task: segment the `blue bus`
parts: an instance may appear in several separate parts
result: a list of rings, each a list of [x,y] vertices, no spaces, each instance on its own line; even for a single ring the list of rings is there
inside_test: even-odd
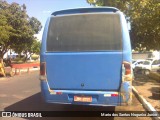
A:
[[[113,106],[130,105],[132,102],[132,83],[131,54],[131,49],[129,33],[127,26],[126,20],[122,12],[116,8],[112,7],[100,7],[96,8],[80,8],[57,11],[51,14],[46,23],[42,38],[40,58],[40,71],[41,91],[45,101],[48,103],[67,104],[87,105],[102,106]]]

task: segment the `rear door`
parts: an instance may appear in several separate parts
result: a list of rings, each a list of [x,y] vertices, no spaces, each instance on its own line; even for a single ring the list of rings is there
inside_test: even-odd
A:
[[[122,56],[123,52],[122,51],[122,42],[121,31],[120,18],[118,14],[114,13],[104,14],[81,14],[62,16],[52,17],[50,21],[47,43],[47,49],[45,58],[46,58],[47,77],[49,85],[51,89],[84,90],[118,90],[120,86],[121,80],[121,76]]]

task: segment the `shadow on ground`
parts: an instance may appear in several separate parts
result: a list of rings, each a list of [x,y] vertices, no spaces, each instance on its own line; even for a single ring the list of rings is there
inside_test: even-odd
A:
[[[9,106],[4,109],[6,111],[54,111],[52,112],[57,111],[87,111],[85,112],[90,111],[115,111],[115,107],[103,107],[87,106],[71,105],[66,105],[54,104],[50,104],[44,103],[41,97],[41,93],[36,93],[38,94],[35,94],[27,98],[13,104]],[[42,120],[40,119],[45,120],[54,120],[52,119],[60,120],[64,119],[67,120],[71,120],[76,118],[71,117],[73,118],[67,117],[68,118],[61,117],[57,118],[57,117],[55,118],[37,118],[29,119],[29,120]],[[110,118],[102,117],[104,118],[100,117],[92,117],[94,118],[88,117],[90,118],[83,118],[83,120],[87,120],[91,119],[94,120],[105,119],[114,120],[114,118],[108,117]],[[77,118],[75,119],[78,120],[82,120],[82,118]],[[26,119],[28,120],[28,119],[29,118],[23,118]]]
[[[153,87],[149,90],[152,92],[160,92],[160,87]]]
[[[150,89],[148,89],[152,92],[152,96],[149,96],[148,98],[156,100],[160,100],[160,87],[153,87]]]

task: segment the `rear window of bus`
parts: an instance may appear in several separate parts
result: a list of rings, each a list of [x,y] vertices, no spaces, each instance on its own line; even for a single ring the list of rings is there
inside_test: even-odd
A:
[[[79,14],[75,15],[57,16],[51,17],[49,27],[47,39],[47,50],[48,52],[61,51],[93,51],[114,50],[122,50],[122,37],[121,33],[120,16],[117,14],[106,14],[102,13],[104,14]]]

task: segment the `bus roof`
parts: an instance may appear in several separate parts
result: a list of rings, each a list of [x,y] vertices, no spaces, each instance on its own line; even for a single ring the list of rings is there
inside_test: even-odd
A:
[[[90,8],[82,8],[70,9],[57,11],[52,13],[51,15],[57,16],[58,15],[72,14],[83,13],[99,12],[116,12],[120,10],[114,7],[92,7]]]

